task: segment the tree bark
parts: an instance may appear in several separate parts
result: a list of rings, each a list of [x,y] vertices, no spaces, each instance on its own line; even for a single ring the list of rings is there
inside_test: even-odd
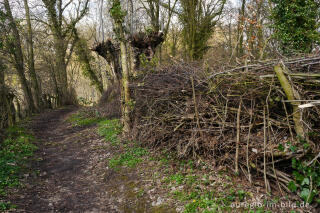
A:
[[[5,85],[4,72],[4,68],[5,68],[2,62],[1,56],[0,58],[0,134],[2,133],[1,130],[6,128],[8,124],[7,119],[6,121],[7,111],[6,102]],[[1,141],[1,137],[0,139]]]
[[[9,2],[8,0],[4,0],[4,4],[11,30],[12,30],[13,42],[12,41],[14,48],[13,52],[14,60],[14,65],[17,71],[22,87],[27,103],[28,110],[29,112],[33,112],[35,110],[34,103],[31,91],[26,78],[25,75],[24,64],[23,53],[22,53],[20,37],[19,32],[17,28],[17,26],[12,14]]]
[[[32,86],[34,94],[34,96],[35,106],[38,111],[40,110],[42,106],[41,99],[41,93],[40,88],[38,82],[37,76],[35,70],[34,58],[33,43],[33,35],[30,17],[29,7],[28,4],[28,0],[24,0],[24,5],[26,14],[27,28],[27,34],[28,58],[28,66],[31,79]]]
[[[131,127],[130,129],[131,121],[130,116],[131,112],[131,108],[133,105],[130,95],[130,90],[129,86],[130,78],[130,71],[127,54],[127,41],[125,37],[125,31],[123,25],[126,12],[122,10],[120,0],[112,0],[112,6],[110,10],[111,16],[114,22],[115,26],[114,31],[120,44],[120,57],[122,69],[122,77],[121,100],[122,113],[123,131],[124,134],[130,133]]]
[[[123,130],[126,134],[130,132],[130,125],[131,121],[130,117],[131,107],[131,101],[129,84],[130,80],[130,76],[128,64],[127,52],[125,39],[124,32],[122,24],[116,22],[116,26],[119,31],[120,51],[121,62],[122,68],[122,83],[123,95],[124,101],[122,109],[123,125],[124,125]]]
[[[262,12],[263,1],[259,1],[258,3],[257,1],[257,19],[258,27],[257,31],[258,47],[258,55],[257,55],[261,61],[263,59],[264,43],[263,27]]]
[[[15,109],[13,105],[13,100],[14,96],[9,90],[5,84],[5,67],[1,58],[0,56],[0,130],[8,127],[14,125],[16,119],[15,118]]]
[[[56,55],[55,62],[55,68],[57,80],[58,92],[58,103],[60,106],[68,103],[69,96],[68,93],[68,86],[67,71],[67,67],[65,59],[66,55],[66,47],[64,39],[56,35],[55,36],[54,40],[55,46],[55,57]]]
[[[242,57],[244,52],[243,44],[244,36],[244,24],[245,10],[246,0],[242,0],[242,3],[241,8],[239,12],[238,30],[238,38],[239,40],[237,49],[238,57]]]

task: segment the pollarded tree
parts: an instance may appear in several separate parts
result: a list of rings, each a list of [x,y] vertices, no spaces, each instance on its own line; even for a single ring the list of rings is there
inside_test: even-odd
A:
[[[180,0],[182,10],[179,14],[179,19],[183,26],[183,30],[182,31],[184,39],[184,43],[189,59],[194,60],[202,58],[208,49],[208,41],[212,35],[214,31],[216,24],[219,19],[225,4],[227,0],[209,0],[211,1],[203,0]]]
[[[121,95],[123,99],[122,104],[123,102],[122,111],[122,116],[124,128],[124,132],[127,133],[130,131],[130,122],[131,124],[130,118],[131,108],[132,102],[130,94],[130,90],[129,86],[130,80],[130,76],[128,63],[127,50],[128,42],[126,39],[124,27],[123,25],[124,21],[124,17],[126,16],[126,12],[122,9],[120,0],[112,0],[112,6],[110,10],[110,14],[114,22],[115,27],[114,29],[116,36],[117,40],[119,41],[120,47],[120,55],[122,71],[122,86]]]
[[[280,42],[280,47],[284,54],[288,54],[300,52],[308,53],[312,50],[313,44],[320,42],[320,33],[316,30],[320,27],[318,26],[317,19],[319,15],[320,4],[314,0],[271,0],[275,5],[272,12],[272,18],[274,22],[275,36]]]

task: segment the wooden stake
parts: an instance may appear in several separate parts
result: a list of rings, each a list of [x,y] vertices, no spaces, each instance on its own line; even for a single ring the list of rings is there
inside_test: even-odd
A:
[[[200,132],[201,138],[202,136],[202,132],[200,130],[200,123],[198,110],[197,105],[195,92],[194,81],[193,77],[190,77],[192,86],[193,96],[194,105],[195,113],[197,121],[198,132],[199,130]]]
[[[267,132],[266,127],[266,110],[264,106],[263,116],[264,118],[264,152],[263,159],[264,169],[263,174],[264,172],[264,178],[266,193],[268,193],[268,182],[267,178],[266,165],[266,151],[267,139],[266,130]]]
[[[251,175],[250,171],[249,158],[249,145],[251,132],[252,126],[253,109],[253,103],[252,103],[253,101],[251,100],[251,108],[250,119],[249,126],[248,135],[247,142],[246,153],[246,157],[247,169],[249,182],[252,183]]]
[[[240,121],[241,105],[241,101],[240,99],[239,107],[237,113],[237,131],[236,146],[235,163],[235,171],[237,175],[239,172],[238,163],[239,165],[239,151],[240,135]]]

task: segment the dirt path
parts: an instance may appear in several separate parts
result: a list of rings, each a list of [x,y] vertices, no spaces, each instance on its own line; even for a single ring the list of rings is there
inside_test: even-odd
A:
[[[35,173],[25,174],[25,179],[22,181],[25,187],[13,193],[11,199],[13,203],[17,205],[15,212],[47,213],[52,212],[118,212],[168,212],[168,210],[157,209],[152,207],[149,198],[136,196],[134,189],[138,181],[135,171],[129,171],[125,174],[121,173],[117,173],[107,168],[107,157],[113,154],[109,146],[96,132],[96,127],[75,127],[64,120],[77,109],[69,107],[44,113],[33,118],[30,127],[36,138],[39,149],[36,154],[37,161],[32,165],[33,171],[39,171]]]

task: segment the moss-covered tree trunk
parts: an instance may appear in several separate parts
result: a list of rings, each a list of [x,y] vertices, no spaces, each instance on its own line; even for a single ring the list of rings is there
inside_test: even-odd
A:
[[[120,44],[120,54],[122,70],[122,83],[123,103],[122,112],[123,118],[124,132],[128,133],[129,131],[130,133],[130,125],[131,121],[130,120],[131,106],[130,87],[129,89],[130,77],[128,63],[126,43],[124,37],[124,33],[123,28],[121,25],[117,24],[118,25],[120,40],[119,38]]]
[[[293,112],[292,117],[294,122],[295,130],[297,135],[303,137],[305,136],[304,129],[303,125],[301,121],[302,117],[302,113],[298,106],[299,104],[300,106],[300,102],[296,101],[294,94],[294,90],[293,90],[292,86],[286,77],[282,68],[281,65],[278,65],[274,67],[274,70],[284,91],[286,95],[288,100],[294,102],[289,102],[291,103]]]
[[[120,1],[118,0],[113,0],[112,3],[112,8],[110,9],[111,17],[113,18],[115,25],[115,30],[117,37],[118,40],[120,44],[120,55],[122,70],[122,85],[121,96],[123,100],[122,101],[122,116],[123,124],[124,128],[123,129],[124,133],[129,133],[130,131],[130,127],[131,121],[130,117],[132,102],[130,95],[130,90],[129,86],[130,80],[129,66],[127,54],[127,41],[125,37],[125,34],[123,24],[124,18],[126,14],[126,12],[122,10]]]
[[[7,128],[9,126],[14,125],[15,121],[15,109],[13,105],[13,100],[14,96],[9,90],[5,84],[5,64],[4,66],[1,56],[0,58],[0,130],[3,129]]]
[[[66,60],[65,62],[66,54],[66,50],[67,48],[66,43],[63,37],[59,36],[59,32],[58,34],[54,35],[55,53],[55,68],[57,80],[58,92],[58,104],[60,105],[64,105],[68,103],[69,97],[68,88],[67,69]]]
[[[7,122],[5,118],[7,114],[6,103],[5,91],[5,87],[4,70],[5,68],[2,62],[2,58],[0,56],[0,130],[1,130],[7,127]]]
[[[131,109],[130,108],[131,102],[129,85],[130,79],[129,69],[128,68],[127,61],[126,46],[124,42],[122,42],[120,43],[121,55],[121,61],[123,74],[122,79],[123,90],[124,98],[124,105],[123,110],[124,110],[123,114],[124,128],[125,133],[130,131],[130,113]]]

